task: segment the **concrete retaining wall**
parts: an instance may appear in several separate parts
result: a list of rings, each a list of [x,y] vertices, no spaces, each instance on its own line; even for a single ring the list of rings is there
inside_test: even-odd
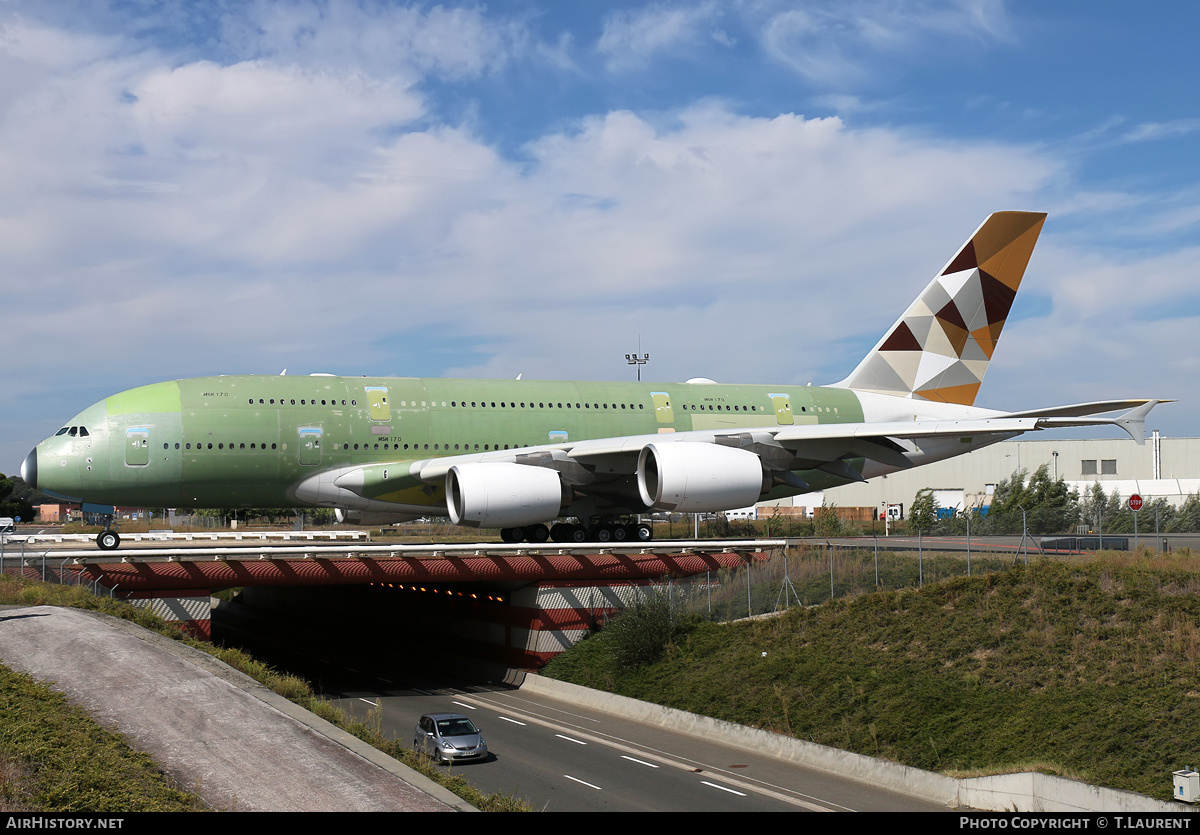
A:
[[[677,732],[746,748],[857,781],[958,808],[992,811],[1042,812],[1191,812],[1193,807],[1180,803],[1160,801],[1131,792],[1096,787],[1078,781],[1035,773],[1010,774],[964,779],[954,778],[769,732],[550,679],[528,673],[520,689],[552,696],[616,715],[672,729]],[[1171,774],[1163,774],[1164,782],[1170,782]]]

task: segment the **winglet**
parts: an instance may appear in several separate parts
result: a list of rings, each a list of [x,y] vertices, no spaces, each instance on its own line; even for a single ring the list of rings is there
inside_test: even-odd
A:
[[[972,406],[1046,217],[1045,213],[1019,212],[997,212],[988,217],[847,379],[835,385],[840,387]]]
[[[1129,411],[1114,420],[1115,424],[1124,430],[1140,445],[1145,443],[1145,418],[1152,409],[1162,401],[1156,400],[1149,400],[1144,404]]]

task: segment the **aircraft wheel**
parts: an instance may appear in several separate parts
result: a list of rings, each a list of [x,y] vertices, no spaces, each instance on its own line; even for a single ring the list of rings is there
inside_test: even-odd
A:
[[[550,539],[555,542],[566,542],[570,540],[571,529],[571,525],[563,523],[556,523],[550,529]]]
[[[642,542],[646,542],[653,539],[653,529],[651,525],[644,523],[639,523],[632,526],[632,536],[629,538]]]
[[[613,541],[618,541],[618,542],[627,540],[629,537],[628,529],[623,525],[615,525],[610,528]]]
[[[524,536],[529,542],[540,543],[545,542],[549,539],[550,533],[546,525],[542,524],[528,526],[523,529]]]
[[[98,547],[103,550],[114,550],[120,545],[120,537],[115,531],[109,530],[105,530],[98,534],[95,541]]]
[[[511,544],[520,542],[524,537],[524,531],[520,528],[503,528],[500,533],[502,542]]]
[[[612,531],[610,527],[605,525],[601,525],[593,528],[589,531],[589,537],[592,541],[601,542],[607,542],[612,540]]]
[[[585,527],[581,525],[572,525],[566,541],[580,543],[587,540],[587,531]]]

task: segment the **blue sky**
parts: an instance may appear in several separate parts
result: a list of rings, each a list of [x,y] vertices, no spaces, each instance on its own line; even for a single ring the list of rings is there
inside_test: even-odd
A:
[[[1176,437],[1200,434],[1189,400],[1199,381],[1200,101],[1195,92],[1200,7],[1188,3],[974,2],[534,2],[412,4],[380,2],[0,2],[0,325],[6,337],[0,403],[0,471],[14,473],[28,449],[90,403],[118,390],[166,379],[224,373],[302,373],[609,379],[633,379],[623,355],[641,346],[653,356],[643,379],[816,384],[841,380],[989,212],[1011,208],[1051,213],[977,403],[1013,409],[1125,396],[1179,398],[1155,412],[1150,425]]]

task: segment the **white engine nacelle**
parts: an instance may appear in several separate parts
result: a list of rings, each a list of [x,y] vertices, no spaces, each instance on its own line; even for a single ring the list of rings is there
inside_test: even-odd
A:
[[[461,464],[451,467],[446,476],[446,497],[448,512],[453,523],[473,527],[509,528],[545,522],[558,517],[568,498],[558,474],[555,470],[529,465],[502,462]]]
[[[757,455],[748,451],[714,444],[683,442],[646,445],[641,451],[638,462],[637,477],[640,496],[648,508],[678,512],[710,512],[746,507],[757,502],[764,486],[764,471]]]

